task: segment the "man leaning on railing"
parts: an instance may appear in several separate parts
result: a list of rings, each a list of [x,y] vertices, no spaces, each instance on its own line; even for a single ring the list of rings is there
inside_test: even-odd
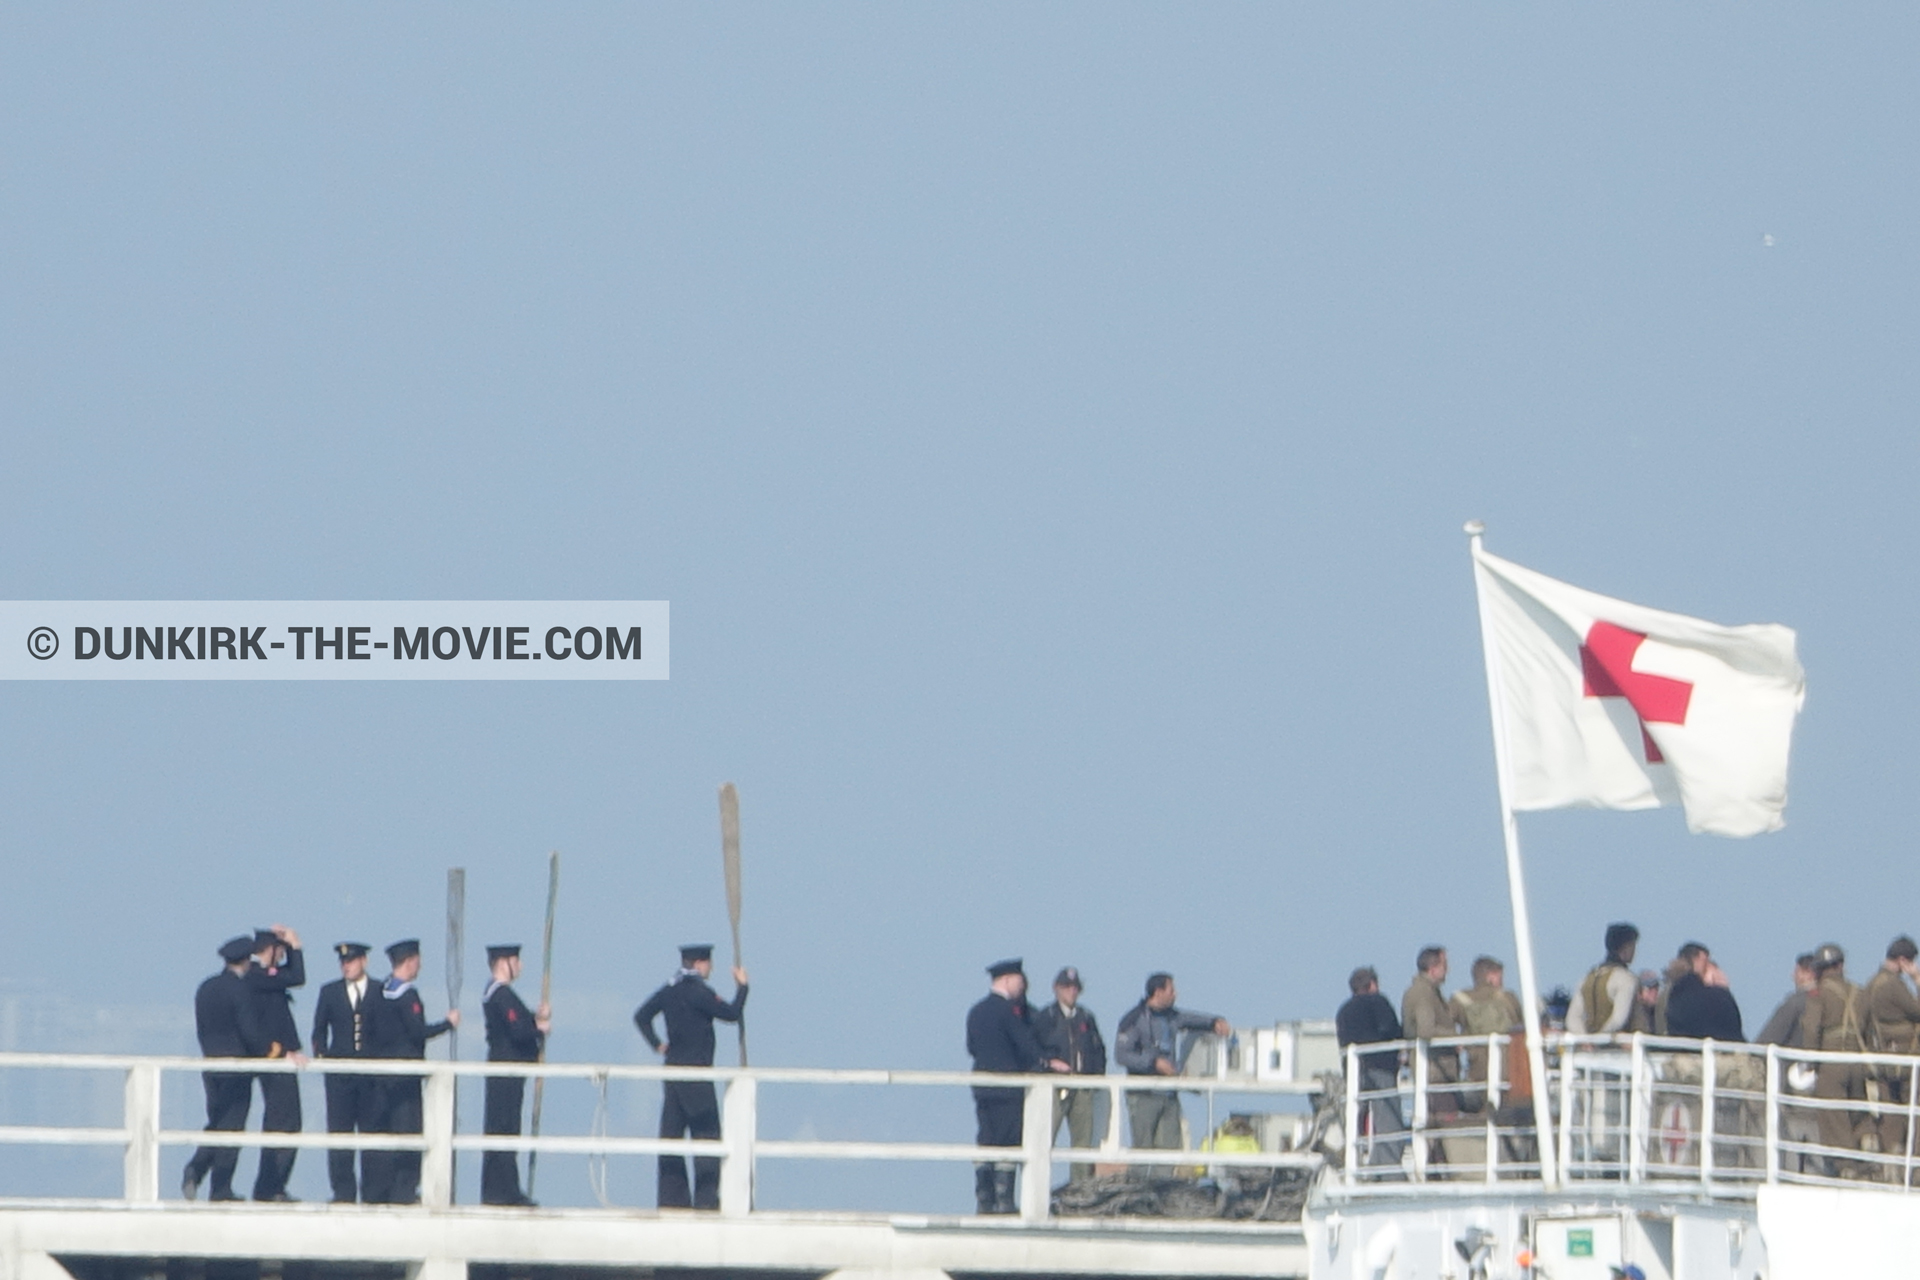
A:
[[[1172,974],[1161,972],[1147,977],[1144,999],[1123,1017],[1116,1032],[1115,1058],[1130,1076],[1178,1076],[1183,1063],[1178,1040],[1183,1032],[1210,1030],[1223,1037],[1232,1031],[1226,1019],[1176,1007],[1177,992]],[[1182,1145],[1180,1103],[1176,1090],[1129,1090],[1127,1097],[1134,1148],[1178,1150]],[[1164,1176],[1168,1169],[1157,1166],[1142,1170],[1143,1176]]]

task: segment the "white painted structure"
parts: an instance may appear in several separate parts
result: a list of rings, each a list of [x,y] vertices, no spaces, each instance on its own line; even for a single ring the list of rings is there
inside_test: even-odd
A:
[[[120,1072],[125,1102],[117,1127],[0,1126],[0,1151],[22,1144],[119,1147],[123,1154],[122,1195],[107,1201],[0,1200],[0,1280],[62,1280],[58,1256],[298,1259],[404,1263],[425,1280],[459,1280],[469,1263],[767,1270],[816,1275],[845,1270],[875,1276],[977,1271],[1058,1275],[1306,1275],[1304,1237],[1298,1224],[1052,1217],[1048,1198],[1056,1167],[1069,1154],[1113,1164],[1168,1164],[1168,1152],[1133,1151],[1120,1143],[1126,1077],[1076,1078],[1074,1084],[1108,1091],[1110,1123],[1097,1152],[1057,1152],[1050,1146],[1054,1077],[848,1070],[687,1068],[576,1064],[325,1062],[324,1071],[425,1077],[425,1120],[420,1137],[335,1135],[310,1131],[264,1138],[273,1147],[423,1150],[422,1205],[408,1207],[189,1203],[174,1198],[186,1149],[203,1144],[260,1147],[260,1132],[217,1134],[162,1127],[162,1089],[199,1091],[199,1073],[209,1067],[269,1073],[299,1070],[288,1062],[0,1053],[0,1071]],[[552,1134],[511,1138],[455,1131],[455,1080],[503,1074],[603,1080],[711,1079],[725,1086],[720,1141],[598,1134]],[[1023,1088],[1027,1094],[1027,1143],[1021,1148],[983,1148],[965,1143],[770,1140],[759,1133],[758,1092],[768,1083],[954,1089],[983,1083]],[[628,1208],[523,1210],[454,1204],[454,1153],[498,1149],[593,1155],[709,1154],[722,1159],[719,1213]],[[843,1212],[772,1212],[754,1207],[754,1170],[763,1160],[948,1161],[964,1186],[975,1160],[1012,1160],[1024,1169],[1018,1216],[989,1217]],[[1180,1087],[1297,1101],[1317,1086],[1289,1080],[1180,1080]],[[1319,1167],[1321,1158],[1304,1152],[1200,1156],[1211,1167]]]
[[[413,1147],[423,1151],[423,1204],[413,1207],[186,1203],[168,1195],[187,1148],[212,1140],[258,1147],[260,1133],[221,1135],[162,1127],[162,1089],[198,1091],[198,1073],[210,1064],[258,1072],[297,1070],[291,1064],[129,1057],[0,1054],[0,1071],[118,1073],[123,1083],[120,1122],[112,1126],[0,1126],[0,1151],[31,1145],[117,1147],[121,1157],[121,1194],[101,1200],[0,1200],[0,1280],[65,1280],[59,1257],[301,1259],[404,1265],[420,1280],[463,1280],[468,1263],[672,1268],[925,1279],[955,1272],[1104,1276],[1310,1276],[1317,1280],[1608,1280],[1610,1266],[1634,1264],[1651,1280],[1802,1280],[1839,1276],[1920,1276],[1919,1107],[1906,1103],[1816,1098],[1809,1078],[1821,1067],[1866,1066],[1911,1100],[1920,1084],[1920,1060],[1649,1038],[1553,1038],[1545,1047],[1559,1187],[1542,1183],[1533,1108],[1520,1105],[1503,1064],[1524,1062],[1497,1036],[1399,1045],[1409,1065],[1391,1089],[1337,1093],[1331,1162],[1312,1152],[1192,1153],[1177,1163],[1213,1169],[1303,1167],[1318,1177],[1303,1223],[1055,1217],[1047,1197],[1059,1163],[1088,1154],[1049,1147],[1054,1078],[956,1073],[462,1063],[326,1063],[326,1069],[426,1078],[426,1131],[417,1138],[273,1134],[271,1144],[315,1148]],[[455,1080],[505,1074],[649,1080],[707,1078],[726,1085],[721,1141],[578,1133],[508,1139],[455,1130]],[[623,1208],[513,1210],[453,1203],[454,1153],[506,1147],[567,1154],[713,1154],[723,1161],[719,1213]],[[759,1134],[760,1089],[780,1083],[951,1090],[985,1082],[1027,1090],[1027,1143],[1015,1150],[938,1142],[780,1140]],[[1019,1215],[1002,1218],[910,1213],[773,1211],[754,1206],[754,1171],[765,1160],[948,1162],[963,1182],[970,1162],[1010,1158],[1024,1168]],[[1326,1087],[1260,1068],[1253,1055],[1178,1081],[1182,1089],[1240,1095],[1286,1109]],[[1077,1078],[1073,1084],[1107,1091],[1109,1125],[1093,1160],[1114,1165],[1168,1165],[1169,1154],[1121,1144],[1128,1077]],[[1817,1122],[1822,1112],[1874,1123],[1882,1151],[1821,1146]],[[1389,1102],[1410,1128],[1367,1136],[1362,1119]],[[1497,1106],[1447,1118],[1459,1096],[1484,1092]],[[1434,1068],[1447,1060],[1470,1067],[1465,1081]],[[1346,1078],[1357,1079],[1358,1050],[1347,1051]]]
[[[1321,1178],[1306,1218],[1314,1280],[1608,1280],[1615,1266],[1637,1265],[1650,1280],[1799,1280],[1920,1275],[1919,1108],[1912,1104],[1814,1096],[1818,1072],[1864,1066],[1911,1101],[1920,1082],[1920,1059],[1646,1037],[1553,1037],[1544,1046],[1560,1186],[1544,1185],[1532,1109],[1515,1100],[1508,1037],[1496,1036],[1402,1044],[1409,1067],[1393,1088],[1346,1094],[1344,1131],[1355,1134],[1378,1104],[1392,1105],[1411,1127],[1403,1137],[1383,1122],[1378,1136],[1345,1143],[1340,1162]],[[1841,1115],[1876,1130],[1880,1151],[1821,1145],[1820,1115]],[[1434,1067],[1469,1048],[1487,1066],[1465,1084]],[[1490,1090],[1498,1105],[1442,1120],[1463,1093],[1471,1103]],[[1347,1078],[1357,1079],[1359,1050],[1348,1050]]]

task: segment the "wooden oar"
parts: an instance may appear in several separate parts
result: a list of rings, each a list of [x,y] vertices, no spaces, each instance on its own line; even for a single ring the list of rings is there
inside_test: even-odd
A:
[[[560,855],[557,850],[550,853],[548,893],[542,947],[541,1008],[550,1006],[555,908],[558,888]],[[544,1077],[535,1077],[531,1115],[531,1136],[539,1137],[543,1101]],[[538,1150],[528,1152],[527,1196],[531,1198],[533,1192]],[[537,1060],[544,1061],[544,1043]]]
[[[732,938],[733,968],[743,968],[740,927],[742,897],[738,795],[733,783],[722,784],[719,794],[723,860],[728,911]],[[737,1023],[740,1066],[748,1066],[747,1032],[743,1011]]]
[[[444,960],[448,1007],[457,1010],[462,994],[463,980],[465,868],[450,868],[447,874],[447,921],[446,948]],[[456,1027],[449,1031],[449,1060],[459,1061],[458,1031]],[[458,1090],[456,1077],[454,1100],[454,1131],[458,1132]],[[457,1185],[457,1158],[450,1173],[450,1187]]]

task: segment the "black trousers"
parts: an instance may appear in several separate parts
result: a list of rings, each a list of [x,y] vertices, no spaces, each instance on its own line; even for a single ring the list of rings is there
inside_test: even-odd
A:
[[[262,1132],[299,1132],[302,1127],[302,1110],[297,1076],[286,1073],[271,1073],[258,1076],[263,1103]],[[253,1193],[254,1200],[271,1200],[284,1193],[297,1153],[296,1148],[270,1148],[262,1147]]]
[[[1021,1145],[1023,1134],[1024,1093],[1019,1089],[974,1088],[977,1125],[976,1145],[1017,1147]]]
[[[486,1134],[516,1135],[520,1133],[526,1080],[522,1077],[490,1077],[485,1080],[483,1129]],[[517,1153],[512,1151],[485,1151],[482,1157],[481,1202],[489,1204],[517,1204],[523,1198],[517,1170]]]
[[[722,1133],[714,1084],[707,1081],[668,1081],[663,1084],[663,1101],[659,1137],[668,1138],[718,1139]],[[690,1197],[684,1157],[664,1154],[658,1158],[657,1203],[662,1207],[719,1208],[720,1159],[713,1157],[694,1158],[694,1184]]]
[[[367,1203],[409,1204],[418,1203],[422,1156],[420,1151],[370,1150],[363,1161],[362,1200]],[[377,1133],[419,1135],[423,1128],[423,1087],[421,1077],[384,1077],[379,1079]]]
[[[244,1073],[204,1072],[203,1082],[208,1120],[206,1131],[229,1132],[244,1130],[251,1103],[252,1075]],[[202,1147],[196,1148],[186,1168],[196,1182],[211,1173],[210,1196],[216,1199],[233,1199],[232,1181],[239,1154],[238,1147]]]
[[[379,1077],[330,1074],[325,1077],[326,1118],[328,1133],[377,1133],[380,1120],[378,1092]],[[357,1154],[364,1180],[373,1152],[358,1153],[348,1150],[328,1151],[328,1166],[332,1200],[350,1204],[358,1198],[359,1185],[355,1175]]]
[[[977,1121],[976,1145],[992,1147],[1018,1147],[1022,1143],[1025,1099],[1023,1090],[976,1087],[973,1091]],[[977,1200],[982,1213],[1009,1213],[1015,1211],[1011,1199],[1015,1167],[1012,1162],[990,1163],[976,1163],[975,1183]]]

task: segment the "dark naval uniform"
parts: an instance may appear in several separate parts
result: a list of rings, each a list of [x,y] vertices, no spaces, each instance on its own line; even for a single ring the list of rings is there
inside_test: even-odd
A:
[[[1013,1000],[994,991],[970,1008],[966,1023],[967,1050],[972,1057],[974,1071],[986,1073],[1029,1073],[1046,1069],[1046,1057],[1032,1030],[1032,1011],[1024,998]],[[1022,1143],[1024,1092],[1021,1088],[997,1087],[974,1087],[978,1146],[1017,1147]],[[976,1165],[976,1197],[981,1213],[1014,1213],[1017,1207],[1014,1198],[1015,1164],[990,1162]],[[989,968],[989,974],[996,978],[1021,971],[1019,961],[1006,961]]]
[[[266,1057],[271,1045],[259,1018],[259,1003],[243,978],[228,967],[201,983],[194,1000],[196,1030],[202,1053],[209,1058]],[[203,1073],[208,1132],[244,1131],[251,1099],[252,1073],[211,1070]],[[182,1190],[186,1198],[193,1199],[202,1180],[211,1172],[210,1200],[238,1200],[231,1187],[239,1148],[203,1146],[195,1150],[184,1172]],[[220,948],[221,958],[231,965],[250,958],[253,939],[240,936]]]
[[[270,1042],[267,1056],[279,1059],[302,1049],[292,1009],[292,990],[305,984],[303,955],[300,948],[287,948],[285,964],[269,966],[254,965],[244,978],[259,1006],[261,1022]],[[303,1128],[298,1076],[287,1072],[260,1073],[259,1080],[263,1106],[262,1132],[298,1132]],[[286,1185],[297,1154],[297,1148],[262,1148],[252,1199],[259,1201],[287,1200]],[[256,934],[256,945],[281,945],[273,934],[263,931]]]
[[[351,987],[344,978],[327,983],[319,990],[311,1038],[312,1052],[316,1058],[363,1059],[371,1055],[373,1002],[380,999],[378,984],[365,975]],[[324,1078],[328,1133],[378,1133],[377,1077],[330,1072]],[[328,1166],[333,1202],[353,1203],[359,1195],[355,1173],[356,1153],[347,1149],[328,1151]],[[343,943],[335,951],[343,961],[364,956],[369,949],[362,944]]]
[[[514,1062],[537,1062],[541,1058],[545,1037],[535,1024],[535,1016],[509,984],[495,980],[489,984],[483,998],[489,1061]],[[520,1133],[526,1078],[518,1076],[487,1077],[485,1084],[484,1133],[516,1136]],[[532,1203],[521,1190],[515,1151],[486,1151],[482,1163],[482,1201],[487,1204],[528,1205]],[[518,954],[518,949],[489,948],[490,958]]]
[[[674,981],[656,991],[634,1014],[635,1023],[650,1046],[657,1050],[663,1044],[653,1027],[654,1019],[665,1015],[667,1065],[712,1066],[715,1049],[714,1021],[738,1022],[747,999],[748,985],[740,985],[732,1002],[724,1002],[692,968],[683,968]],[[718,1139],[721,1133],[716,1091],[711,1081],[664,1081],[660,1136],[666,1138]],[[693,1195],[689,1195],[686,1165],[681,1155],[659,1156],[657,1203],[662,1207],[718,1208],[720,1161],[717,1157],[696,1157]],[[683,948],[683,965],[710,957],[710,948]]]
[[[428,1041],[450,1030],[451,1022],[427,1023],[423,1001],[413,983],[390,978],[381,986],[375,1009],[372,1058],[424,1061]],[[422,1154],[418,1151],[369,1151],[363,1165],[362,1199],[368,1203],[410,1204],[418,1202]],[[423,1129],[422,1076],[384,1076],[379,1078],[377,1132],[416,1135]]]

